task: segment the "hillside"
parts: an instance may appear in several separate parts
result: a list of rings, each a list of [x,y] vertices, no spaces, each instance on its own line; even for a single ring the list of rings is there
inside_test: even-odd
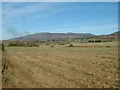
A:
[[[28,35],[24,36],[11,39],[9,40],[46,40],[50,39],[48,40],[53,39],[66,39],[70,38],[68,39],[77,38],[88,37],[95,36],[95,35],[88,33],[34,33],[36,34]]]
[[[80,41],[85,42],[87,42],[91,40],[100,40],[104,42],[118,41],[118,35],[120,32],[118,32],[120,31],[116,32],[106,35],[96,35],[89,33],[37,33],[29,35],[19,37],[10,39],[9,40],[5,40],[3,41],[4,43],[8,42],[6,43],[13,41],[19,40],[20,41],[29,41],[27,42],[32,41],[41,41],[39,42],[43,41],[41,42],[45,41],[49,42],[54,41],[60,42],[61,41],[71,41],[71,42],[75,41],[82,42]]]
[[[120,34],[120,31],[116,32],[115,32],[111,34],[105,35],[99,35],[95,37],[95,39],[108,40],[117,40],[118,38],[118,34]]]

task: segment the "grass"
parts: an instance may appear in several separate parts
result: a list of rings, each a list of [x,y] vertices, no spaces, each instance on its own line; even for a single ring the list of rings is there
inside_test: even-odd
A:
[[[46,46],[34,47],[8,47],[6,48],[7,52],[6,55],[9,60],[14,66],[15,67],[9,67],[6,71],[4,75],[3,74],[4,80],[3,87],[10,87],[15,88],[13,87],[22,88],[93,88],[102,88],[102,87],[106,88],[117,87],[117,79],[118,71],[117,73],[118,63],[118,48],[112,46],[117,46],[117,42],[110,43],[85,43],[81,45],[80,43],[74,43],[74,45],[79,45],[83,46],[90,45],[88,46],[101,45],[106,46],[108,45],[112,47],[69,47],[56,45],[55,47]]]

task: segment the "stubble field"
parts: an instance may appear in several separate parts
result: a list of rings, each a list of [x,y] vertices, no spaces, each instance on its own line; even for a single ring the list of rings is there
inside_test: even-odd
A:
[[[8,64],[8,66],[5,71],[4,69],[3,78],[3,87],[6,88],[35,88],[113,88],[117,87],[118,73],[118,53],[117,42],[112,42],[108,43],[87,43],[79,44],[75,43],[74,45],[78,46],[80,47],[69,47],[56,45],[55,47],[46,46],[34,47],[6,47],[6,51],[4,52],[3,53],[3,58],[4,62]]]

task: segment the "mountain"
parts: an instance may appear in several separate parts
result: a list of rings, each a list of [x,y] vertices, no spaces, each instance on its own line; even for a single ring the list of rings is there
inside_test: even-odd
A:
[[[95,36],[95,35],[88,33],[37,33],[33,34],[20,37],[9,39],[10,40],[24,40],[22,41],[26,40],[24,41],[28,40],[26,41],[31,40],[45,40],[58,39],[66,39],[70,38],[68,39],[79,38],[88,37]]]
[[[120,34],[120,31],[112,33],[111,34],[103,35],[96,35],[89,33],[37,33],[29,35],[19,37],[10,39],[9,40],[5,40],[2,42],[7,43],[9,43],[17,40],[22,41],[28,41],[26,42],[33,41],[41,42],[48,41],[46,42],[53,41],[58,41],[56,42],[63,41],[74,41],[74,40],[79,42],[80,41],[82,40],[84,42],[88,42],[92,40],[92,41],[97,40],[102,40],[100,41],[105,42],[118,41],[118,34]]]

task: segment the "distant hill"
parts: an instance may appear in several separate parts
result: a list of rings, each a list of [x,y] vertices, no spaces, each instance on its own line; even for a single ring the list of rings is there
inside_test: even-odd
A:
[[[22,41],[28,41],[26,42],[33,41],[42,42],[47,41],[47,42],[51,41],[49,42],[54,41],[58,41],[56,42],[65,41],[72,41],[70,42],[74,41],[83,42],[88,42],[92,40],[92,41],[97,40],[102,40],[100,41],[105,42],[118,41],[118,34],[120,34],[120,31],[116,32],[115,32],[111,34],[105,35],[96,35],[89,33],[37,33],[29,35],[19,37],[10,39],[9,40],[5,40],[2,42],[7,43],[12,42],[17,40]]]
[[[103,40],[107,39],[105,40],[117,40],[118,38],[118,34],[120,34],[120,31],[116,32],[115,32],[111,34],[105,35],[98,35],[94,38],[96,39],[100,39]]]
[[[24,40],[22,41],[26,40],[24,41],[28,40],[26,41],[31,40],[42,40],[40,41],[44,40],[57,39],[66,39],[70,38],[68,39],[77,38],[88,37],[95,36],[95,35],[88,33],[34,33],[36,34],[28,35],[24,36],[10,39],[8,40]]]

